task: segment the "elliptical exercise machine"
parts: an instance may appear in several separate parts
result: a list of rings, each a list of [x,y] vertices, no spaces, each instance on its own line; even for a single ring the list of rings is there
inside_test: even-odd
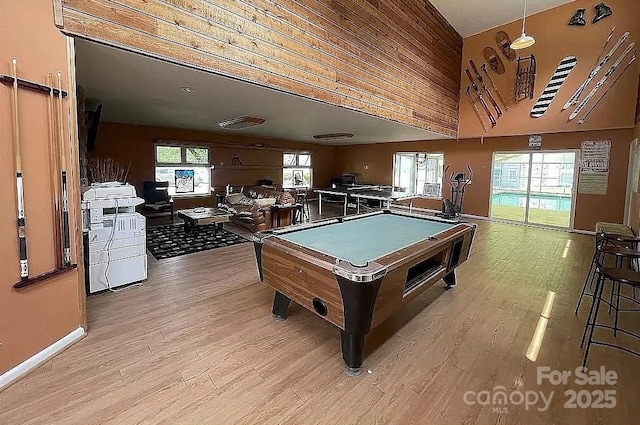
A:
[[[453,219],[459,216],[462,210],[465,189],[467,185],[471,184],[473,175],[470,165],[467,165],[467,172],[451,173],[448,177],[447,174],[449,168],[448,164],[444,172],[444,178],[451,188],[451,197],[443,201],[441,213],[435,214],[438,216],[447,219]]]

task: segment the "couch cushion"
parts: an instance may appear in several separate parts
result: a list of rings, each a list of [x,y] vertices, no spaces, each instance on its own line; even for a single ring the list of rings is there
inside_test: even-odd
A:
[[[274,197],[270,197],[268,198],[260,198],[253,200],[254,204],[257,208],[268,207],[275,204],[277,199]]]
[[[242,193],[238,193],[236,194],[230,194],[225,197],[225,202],[232,205],[251,205],[253,204],[253,200],[249,198],[248,198]]]

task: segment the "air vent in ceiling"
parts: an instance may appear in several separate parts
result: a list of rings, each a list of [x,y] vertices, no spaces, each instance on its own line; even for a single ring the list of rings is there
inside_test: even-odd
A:
[[[261,125],[266,121],[264,119],[255,117],[243,116],[224,121],[218,122],[219,126],[225,129],[242,129],[246,128]]]
[[[325,134],[315,135],[312,137],[317,140],[332,140],[349,139],[354,137],[354,135],[349,133],[333,133],[329,134]]]

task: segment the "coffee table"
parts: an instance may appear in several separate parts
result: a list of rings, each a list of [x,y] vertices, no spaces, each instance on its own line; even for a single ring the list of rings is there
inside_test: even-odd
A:
[[[215,223],[217,228],[220,230],[225,222],[229,222],[232,216],[233,215],[226,211],[214,208],[202,208],[187,209],[177,210],[177,216],[183,220],[185,229],[186,230],[193,228],[193,227]]]

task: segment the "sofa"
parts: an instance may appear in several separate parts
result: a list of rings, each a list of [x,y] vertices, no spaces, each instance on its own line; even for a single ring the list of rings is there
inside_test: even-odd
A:
[[[231,221],[232,222],[247,229],[253,233],[272,228],[272,211],[271,207],[276,204],[295,204],[295,197],[290,191],[275,189],[273,187],[253,186],[255,187],[243,188],[240,192],[227,194],[218,205],[218,208],[225,210],[233,214]],[[290,218],[281,216],[280,225],[290,225]]]

